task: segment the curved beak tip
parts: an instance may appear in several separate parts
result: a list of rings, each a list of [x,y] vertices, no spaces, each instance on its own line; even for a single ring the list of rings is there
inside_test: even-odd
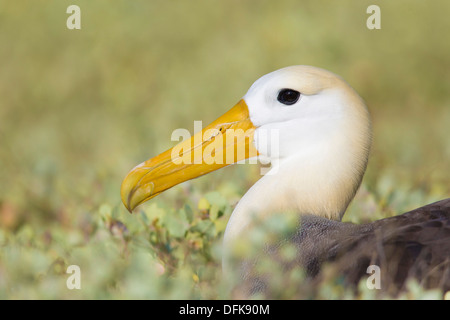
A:
[[[130,208],[129,197],[127,192],[122,190],[124,190],[122,183],[121,194],[121,196],[122,202],[126,209],[131,213],[132,213],[133,208]]]
[[[122,201],[125,207],[129,213],[133,213],[132,212],[134,208],[131,208],[129,203],[128,202],[124,202]]]
[[[132,211],[142,203],[156,195],[154,192],[154,185],[153,181],[147,181],[145,178],[146,176],[151,170],[147,168],[142,168],[142,166],[138,166],[129,172],[123,181],[121,187],[121,198],[124,205],[129,212],[132,213]]]
[[[121,198],[122,202],[127,210],[131,213],[135,207],[132,206],[131,199],[134,193],[133,188],[134,190],[134,185],[133,181],[130,181],[131,171],[125,178],[122,183],[121,186]]]

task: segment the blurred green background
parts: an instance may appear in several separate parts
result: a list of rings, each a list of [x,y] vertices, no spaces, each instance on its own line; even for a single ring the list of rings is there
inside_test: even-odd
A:
[[[145,205],[134,215],[128,214],[120,202],[120,182],[133,166],[174,145],[169,139],[174,128],[193,129],[193,120],[211,121],[234,105],[257,78],[278,68],[298,64],[314,65],[335,72],[347,80],[366,101],[373,119],[374,144],[363,186],[349,209],[345,219],[356,223],[393,215],[449,196],[450,192],[450,19],[450,2],[446,0],[352,1],[206,1],[44,0],[0,1],[0,298],[63,298],[228,298],[226,285],[220,279],[220,239],[233,206],[258,177],[258,168],[245,165],[234,166],[176,187]],[[68,290],[66,268],[72,264],[79,265],[82,272],[82,290]],[[81,30],[68,30],[66,9],[71,3],[81,7]],[[366,7],[377,3],[381,9],[381,30],[368,30]],[[332,287],[322,291],[317,298],[343,297],[344,291]],[[281,293],[274,298],[286,298]]]

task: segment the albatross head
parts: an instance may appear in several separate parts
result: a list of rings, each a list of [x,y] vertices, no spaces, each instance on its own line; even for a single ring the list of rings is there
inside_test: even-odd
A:
[[[237,205],[229,221],[225,236],[226,241],[240,235],[251,223],[251,216],[256,215],[260,218],[276,213],[294,211],[300,214],[313,214],[336,220],[340,220],[346,208],[353,197],[360,183],[366,167],[371,141],[371,127],[367,108],[357,93],[340,77],[326,70],[308,66],[292,66],[269,73],[257,80],[236,106],[190,139],[134,168],[123,181],[121,192],[124,204],[130,210],[174,185],[247,158],[257,156],[271,162],[273,167],[246,194]],[[225,138],[232,129],[240,132],[231,139]],[[229,161],[226,155],[231,151],[235,152]],[[245,148],[245,152],[236,152],[239,147]]]

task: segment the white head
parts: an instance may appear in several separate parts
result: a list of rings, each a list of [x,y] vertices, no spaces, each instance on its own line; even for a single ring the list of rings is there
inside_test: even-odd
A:
[[[328,71],[308,66],[292,66],[269,73],[257,80],[250,88],[244,98],[248,106],[251,120],[257,128],[255,134],[255,143],[259,153],[270,158],[270,150],[264,150],[265,144],[258,145],[258,137],[262,131],[275,129],[280,133],[279,148],[279,155],[281,159],[302,155],[312,157],[311,160],[317,161],[316,157],[324,150],[334,149],[336,142],[342,143],[341,147],[345,150],[349,148],[360,155],[357,160],[365,167],[371,140],[371,133],[369,116],[364,103],[357,93],[343,79]],[[279,101],[289,97],[290,101]]]
[[[315,214],[331,219],[340,220],[360,184],[367,164],[371,141],[371,127],[368,111],[362,99],[347,83],[338,76],[326,70],[308,66],[292,66],[269,73],[256,81],[243,98],[248,106],[251,121],[256,127],[254,138],[255,146],[261,157],[267,158],[276,165],[271,172],[259,180],[241,200],[234,212],[227,228],[226,238],[234,237],[246,229],[251,215],[261,216],[286,211],[294,211],[300,214]],[[279,135],[278,148],[268,147],[267,138],[273,129]]]

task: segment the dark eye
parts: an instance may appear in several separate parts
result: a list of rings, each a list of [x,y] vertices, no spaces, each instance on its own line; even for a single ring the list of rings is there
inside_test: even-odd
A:
[[[300,96],[300,92],[290,89],[282,89],[279,93],[277,99],[280,102],[286,105],[290,105],[294,104],[298,101]]]

